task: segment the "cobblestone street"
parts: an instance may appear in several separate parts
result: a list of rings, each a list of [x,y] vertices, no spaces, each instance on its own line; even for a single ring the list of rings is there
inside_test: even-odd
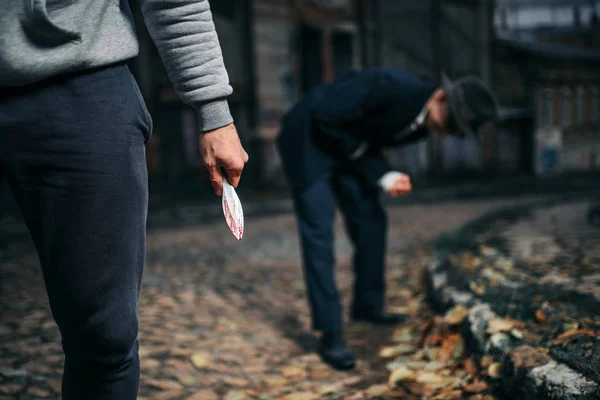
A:
[[[310,331],[295,222],[292,214],[247,219],[244,239],[240,244],[232,237],[223,221],[193,227],[154,229],[148,234],[147,262],[140,304],[140,348],[142,371],[140,398],[151,399],[286,399],[290,400],[371,398],[363,391],[388,381],[387,361],[380,357],[380,348],[389,345],[394,330],[353,323],[348,323],[348,340],[359,359],[358,370],[346,373],[336,372],[326,367],[313,353],[314,340]],[[30,243],[16,242],[5,249],[0,259],[0,308],[3,314],[0,329],[0,399],[27,399],[58,398],[63,359],[57,330],[50,315],[37,258]],[[389,209],[388,296],[390,308],[406,311],[416,304],[414,288],[418,288],[419,271],[430,256],[430,243],[438,234],[454,229],[487,211],[518,200],[501,200],[394,207]],[[352,279],[350,263],[351,249],[338,218],[336,247],[339,263],[337,270],[338,284],[348,303]]]

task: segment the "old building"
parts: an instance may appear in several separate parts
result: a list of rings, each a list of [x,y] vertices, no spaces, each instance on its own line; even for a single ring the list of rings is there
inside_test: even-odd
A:
[[[498,39],[496,45],[496,59],[494,70],[494,77],[500,102],[504,104],[512,104],[514,109],[521,111],[518,118],[509,118],[500,131],[501,140],[511,143],[506,149],[508,153],[519,156],[514,159],[508,160],[509,155],[499,154],[499,168],[513,168],[523,171],[531,171],[543,169],[555,169],[550,165],[536,167],[536,149],[544,131],[553,128],[559,129],[562,137],[562,152],[560,169],[568,170],[587,168],[597,165],[594,154],[600,150],[600,131],[598,91],[600,84],[600,54],[580,48],[519,41],[508,39]],[[546,162],[556,163],[558,168],[560,159]],[[511,125],[510,120],[519,122]]]
[[[531,172],[541,174],[574,171],[586,171],[599,167],[600,135],[598,92],[600,85],[600,27],[598,23],[598,7],[588,0],[535,1],[524,0],[499,0],[496,12],[496,39],[494,43],[494,57],[493,80],[501,103],[508,106],[505,120],[497,133],[498,150],[495,156],[497,170]]]

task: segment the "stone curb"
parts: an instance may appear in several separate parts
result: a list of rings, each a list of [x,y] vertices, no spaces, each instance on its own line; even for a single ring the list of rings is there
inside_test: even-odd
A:
[[[544,352],[522,344],[518,330],[512,334],[498,334],[490,335],[486,332],[489,322],[500,317],[493,311],[491,306],[477,298],[470,292],[458,290],[450,285],[448,274],[443,267],[449,252],[436,249],[435,260],[425,267],[425,280],[429,302],[438,312],[445,312],[460,305],[467,309],[467,316],[460,327],[465,338],[467,348],[477,358],[489,356],[502,365],[497,387],[502,394],[511,399],[546,400],[600,400],[600,386],[567,366],[557,362]]]

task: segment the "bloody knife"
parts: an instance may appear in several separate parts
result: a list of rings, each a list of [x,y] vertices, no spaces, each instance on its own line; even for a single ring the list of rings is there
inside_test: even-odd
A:
[[[235,190],[225,177],[223,179],[222,206],[225,218],[227,224],[232,233],[237,240],[241,242],[244,229],[244,218],[242,206],[239,198]]]

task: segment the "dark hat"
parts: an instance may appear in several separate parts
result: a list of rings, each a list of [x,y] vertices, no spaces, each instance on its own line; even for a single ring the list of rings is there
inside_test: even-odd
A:
[[[452,132],[462,137],[466,135],[474,139],[479,140],[479,133],[481,128],[491,122],[494,122],[498,117],[498,103],[490,89],[478,78],[474,76],[468,76],[460,78],[453,82],[449,79],[445,73],[442,73],[442,88],[446,95],[451,112],[450,117],[449,126],[458,132]]]

